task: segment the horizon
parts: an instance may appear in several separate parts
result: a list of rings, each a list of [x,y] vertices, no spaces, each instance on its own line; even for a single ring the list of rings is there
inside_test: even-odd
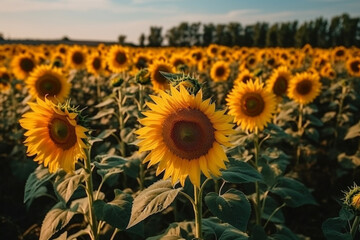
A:
[[[231,0],[221,2],[214,0],[198,0],[194,2],[187,0],[123,0],[119,1],[111,0],[2,0],[2,7],[0,11],[0,22],[3,23],[0,32],[6,40],[58,40],[67,37],[71,40],[78,41],[92,41],[117,42],[120,35],[125,35],[127,43],[138,44],[140,35],[144,33],[147,37],[149,33],[150,26],[162,27],[162,32],[164,36],[169,28],[177,26],[182,22],[194,23],[195,22],[219,24],[225,24],[231,22],[237,22],[245,26],[254,24],[258,22],[276,23],[297,21],[301,23],[321,17],[329,21],[333,16],[340,16],[345,13],[352,17],[360,16],[360,3],[354,0],[309,0],[298,2],[279,0],[270,1],[260,0],[255,1]]]

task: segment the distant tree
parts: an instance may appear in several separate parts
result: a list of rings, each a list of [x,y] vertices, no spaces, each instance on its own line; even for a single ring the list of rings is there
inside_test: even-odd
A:
[[[0,41],[6,40],[4,38],[4,37],[3,33],[0,33]]]
[[[70,41],[69,37],[67,36],[65,36],[60,40],[65,41]]]
[[[301,48],[302,47],[307,43],[309,42],[308,31],[308,23],[306,22],[304,22],[297,30],[295,34],[295,40],[294,38],[295,43],[295,47]]]
[[[204,24],[203,27],[203,34],[202,38],[203,42],[203,46],[207,46],[214,42],[215,25],[214,27],[214,25],[210,23],[211,24]]]
[[[139,46],[144,47],[145,45],[145,40],[146,38],[144,33],[142,33],[139,38]]]
[[[269,27],[268,23],[262,22],[264,23],[257,22],[254,26],[253,45],[259,47],[264,47],[266,43],[266,35]]]
[[[189,29],[190,43],[191,46],[200,46],[201,44],[201,36],[200,31],[201,23],[199,22],[195,23],[193,23],[191,24]]]
[[[357,40],[356,38],[359,33],[360,27],[360,23],[359,18],[349,18],[351,17],[347,14],[343,14],[341,18],[342,18],[343,32],[344,46],[348,47],[355,46],[357,42]]]
[[[231,22],[226,26],[227,28],[227,30],[231,38],[231,42],[230,45],[233,46],[237,45],[237,46],[241,45],[241,37],[242,27],[240,23],[232,22]]]
[[[246,26],[244,30],[243,45],[248,47],[253,46],[254,27],[253,25],[250,25]]]
[[[231,44],[231,36],[229,32],[228,32],[225,24],[217,24],[215,30],[215,43],[218,44],[228,46],[232,45]]]
[[[125,44],[126,36],[127,35],[119,35],[118,40],[118,41],[120,45],[124,45]]]
[[[266,37],[266,46],[269,47],[276,47],[278,43],[278,36],[277,38],[278,30],[278,23],[276,23],[271,26],[267,32]]]
[[[329,45],[332,47],[343,44],[343,40],[341,39],[343,34],[343,30],[341,22],[341,18],[338,16],[336,16],[332,18],[331,21],[329,28]]]
[[[154,47],[158,47],[161,46],[162,42],[163,42],[163,38],[161,33],[162,31],[162,27],[158,27],[152,26],[150,28],[150,33],[148,37],[148,46]]]

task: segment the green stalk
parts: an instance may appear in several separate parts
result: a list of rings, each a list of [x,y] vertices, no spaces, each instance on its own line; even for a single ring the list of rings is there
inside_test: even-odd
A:
[[[302,125],[303,119],[303,105],[302,102],[299,106],[299,112],[298,127],[297,125],[298,129],[299,143],[297,147],[296,158],[296,162],[295,166],[298,166],[300,158],[301,152],[300,140],[302,135],[303,135],[304,129]]]
[[[353,223],[351,227],[351,235],[354,240],[356,235],[356,234],[358,230],[360,221],[360,216],[356,216]]]
[[[347,88],[346,84],[343,84],[342,87],[342,91],[339,102],[339,108],[338,113],[336,118],[335,129],[334,147],[336,147],[338,134],[338,126],[341,120],[341,117],[343,109],[343,105],[347,90]]]
[[[261,211],[260,194],[259,183],[257,180],[255,183],[255,188],[256,196],[255,205],[256,223],[257,225],[261,225]],[[254,133],[254,141],[255,159],[255,167],[258,172],[258,167],[259,149],[259,142],[258,133],[258,129],[256,126]]]
[[[122,157],[125,157],[126,155],[126,153],[125,144],[121,138],[121,131],[124,127],[124,118],[122,112],[122,100],[123,102],[122,94],[122,90],[120,87],[118,90],[118,96],[117,100],[119,113],[119,120],[118,118],[119,124],[119,136],[121,141],[120,142],[120,152]]]
[[[198,187],[194,185],[194,202],[195,224],[196,231],[195,234],[195,238],[200,240],[201,238],[202,240],[202,204],[201,193]]]
[[[144,164],[142,163],[140,163],[140,167],[139,180],[140,190],[142,190],[146,187],[144,185],[145,173]],[[138,108],[140,113],[143,109],[143,87],[140,83],[139,86],[139,104]]]
[[[91,229],[91,238],[92,240],[96,240],[98,239],[97,230],[97,223],[98,225],[94,211],[93,204],[94,200],[93,193],[93,186],[92,175],[90,159],[90,149],[85,149],[86,154],[85,163],[85,170],[87,174],[86,179],[86,191],[88,199],[89,209],[89,217]]]

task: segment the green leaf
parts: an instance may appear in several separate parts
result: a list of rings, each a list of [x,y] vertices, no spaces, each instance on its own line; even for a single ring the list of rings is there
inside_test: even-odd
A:
[[[265,201],[265,205],[263,213],[261,216],[263,220],[264,219],[267,220],[274,211],[275,209],[279,207],[279,205],[277,201],[273,198],[269,196],[267,196]],[[285,221],[284,215],[283,214],[281,210],[279,210],[271,217],[270,222],[279,223],[284,223]]]
[[[258,225],[254,225],[251,231],[251,234],[249,239],[254,240],[267,240],[267,234],[266,234],[264,229],[263,227]]]
[[[96,105],[95,104],[95,108],[100,108],[108,105],[114,102],[114,98],[112,97],[110,97],[108,98],[102,102]]]
[[[112,134],[116,132],[118,130],[114,129],[106,129],[101,132],[97,137],[97,138],[101,139],[105,139],[111,135]]]
[[[279,195],[283,199],[287,206],[292,207],[297,207],[308,204],[312,204],[317,205],[316,201],[315,200],[305,185],[298,181],[290,178],[284,177],[280,177],[282,178],[279,178],[274,188],[270,190],[273,193]]]
[[[307,117],[310,121],[313,126],[319,127],[323,126],[323,122],[318,118],[313,115],[308,115]]]
[[[91,118],[93,120],[99,119],[105,116],[110,115],[115,113],[115,112],[114,108],[109,108],[111,109],[106,109],[99,111],[96,115]]]
[[[310,139],[317,143],[318,141],[319,143],[319,135],[318,131],[314,128],[309,128],[305,129],[305,135]]]
[[[102,156],[97,156],[94,162],[94,165],[98,168],[97,173],[104,178],[105,176],[108,177],[114,174],[116,174],[124,171],[125,165],[126,163],[127,165],[128,160],[122,157],[113,155],[100,155]]]
[[[322,225],[322,230],[327,240],[340,240],[338,239],[345,240],[352,240],[352,237],[349,232],[346,232],[346,226],[348,225],[348,221],[342,219],[338,217],[334,217],[336,218],[331,218],[324,221]]]
[[[179,192],[180,192],[181,188],[173,189],[172,185],[170,180],[160,180],[141,192],[134,200],[130,220],[127,228],[131,227],[142,221],[151,215],[162,211],[166,209],[175,199]]]
[[[213,192],[207,194],[205,198],[205,202],[212,214],[213,214],[217,217],[223,221],[228,223],[242,231],[246,231],[247,226],[250,216],[251,211],[251,207],[249,202],[245,195],[240,191],[233,189],[229,189],[225,194],[219,195]]]
[[[124,193],[116,188],[115,191],[115,197],[113,201],[106,203],[101,200],[96,200],[94,203],[94,207],[95,213],[98,219],[106,222],[112,226],[121,230],[124,230],[129,222],[131,213],[132,201],[132,197],[128,194]]]
[[[54,187],[56,191],[65,202],[66,203],[68,202],[74,192],[78,187],[81,182],[85,179],[84,171],[81,168],[81,171],[76,171],[78,172],[74,174],[72,173],[61,172],[56,178],[54,183]]]
[[[252,182],[261,181],[263,180],[261,174],[257,171],[250,165],[246,162],[241,161],[237,161],[231,158],[229,158],[229,164],[227,168],[227,169],[222,171],[222,178],[226,181],[232,183],[241,183]]]
[[[171,223],[164,233],[157,236],[155,236],[147,238],[147,240],[184,240],[184,239],[188,240],[194,239],[195,226],[194,222],[174,222],[176,223]]]
[[[354,138],[360,136],[360,120],[358,123],[349,128],[347,133],[344,139],[345,140]]]
[[[271,235],[272,238],[278,240],[299,240],[299,239],[290,229],[283,225],[275,225],[277,229],[277,233]]]
[[[247,234],[237,229],[231,228],[225,230],[219,239],[220,240],[248,240],[249,238]]]
[[[40,166],[36,168],[34,172],[30,174],[26,182],[25,186],[24,199],[24,203],[26,203],[28,207],[29,206],[30,206],[33,200],[38,197],[42,196],[46,193],[46,189],[42,186],[51,179],[56,174],[50,174],[47,168],[46,168],[41,165]]]
[[[57,204],[47,213],[47,214],[42,224],[40,235],[40,240],[47,240],[51,238],[54,234],[66,226],[72,218],[76,213],[76,210],[77,206],[74,207],[76,208],[71,209],[67,209],[65,205],[61,202]]]

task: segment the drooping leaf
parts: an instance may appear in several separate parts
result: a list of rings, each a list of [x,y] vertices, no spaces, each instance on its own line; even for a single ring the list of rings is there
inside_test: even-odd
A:
[[[249,238],[247,234],[237,229],[233,228],[230,228],[225,230],[219,239],[220,240],[248,240]]]
[[[159,235],[148,238],[146,239],[149,240],[189,240],[194,239],[195,226],[194,222],[174,222],[176,223],[171,223],[164,233]]]
[[[61,202],[60,202],[54,206],[47,214],[42,224],[40,235],[40,240],[47,240],[51,238],[54,234],[63,228],[69,223],[72,218],[76,213],[76,210],[77,206],[71,209],[66,208],[66,206]]]
[[[277,231],[276,233],[271,235],[271,237],[275,240],[299,240],[299,238],[288,228],[286,226],[277,224],[276,227]]]
[[[95,104],[95,108],[101,108],[110,104],[114,102],[115,101],[113,97],[110,97],[108,98],[102,102],[96,105]]]
[[[247,226],[250,216],[251,211],[251,207],[249,202],[244,194],[240,191],[233,189],[229,189],[225,194],[219,195],[213,192],[207,194],[205,198],[205,202],[212,214],[213,214],[217,217],[223,221],[228,223],[242,231],[246,231]]]
[[[166,209],[175,199],[181,189],[182,188],[178,188],[174,189],[171,184],[170,180],[160,180],[141,192],[134,200],[129,223],[127,229],[131,227],[142,221],[151,215],[162,211]]]
[[[345,240],[352,240],[352,237],[349,232],[346,231],[346,227],[348,223],[349,222],[339,217],[334,217],[336,218],[330,218],[324,221],[322,225],[322,230],[327,240],[340,240],[338,239]]]
[[[63,172],[58,175],[55,180],[54,185],[56,191],[65,202],[66,203],[68,202],[74,192],[78,187],[80,182],[84,181],[85,177],[84,172],[82,169],[81,171],[77,171],[77,173],[67,173]]]
[[[265,202],[264,210],[262,216],[261,214],[262,219],[268,220],[269,218],[273,213],[279,206],[279,205],[275,199],[270,196],[267,196]],[[271,218],[270,221],[276,223],[283,223],[285,222],[285,218],[280,208]]]
[[[317,205],[316,201],[315,200],[309,191],[307,187],[297,180],[285,177],[282,177],[278,179],[276,184],[274,188],[270,190],[273,193],[278,195],[283,199],[287,206],[292,207],[298,207],[307,204],[312,204]]]
[[[360,136],[360,120],[358,123],[349,128],[347,134],[345,136],[344,140],[350,139]]]
[[[44,168],[41,164],[40,166],[36,168],[34,172],[30,174],[26,182],[25,187],[24,197],[24,201],[27,205],[27,206],[31,205],[31,204],[34,199],[43,195],[46,193],[46,189],[43,185],[56,175],[54,174],[50,174],[47,168]]]
[[[96,120],[108,115],[114,114],[115,111],[114,108],[108,108],[110,109],[105,109],[100,111],[94,116],[90,119]]]
[[[246,162],[241,161],[237,161],[231,158],[229,158],[229,163],[227,169],[222,171],[222,178],[226,181],[232,183],[242,183],[251,182],[262,181],[262,177],[260,173],[254,169],[251,165]]]
[[[124,230],[129,222],[130,217],[131,213],[132,201],[132,197],[128,194],[124,193],[116,188],[115,193],[115,199],[110,202],[106,203],[101,200],[96,200],[94,203],[94,207],[95,213],[98,219],[106,222],[112,226],[121,230]]]

